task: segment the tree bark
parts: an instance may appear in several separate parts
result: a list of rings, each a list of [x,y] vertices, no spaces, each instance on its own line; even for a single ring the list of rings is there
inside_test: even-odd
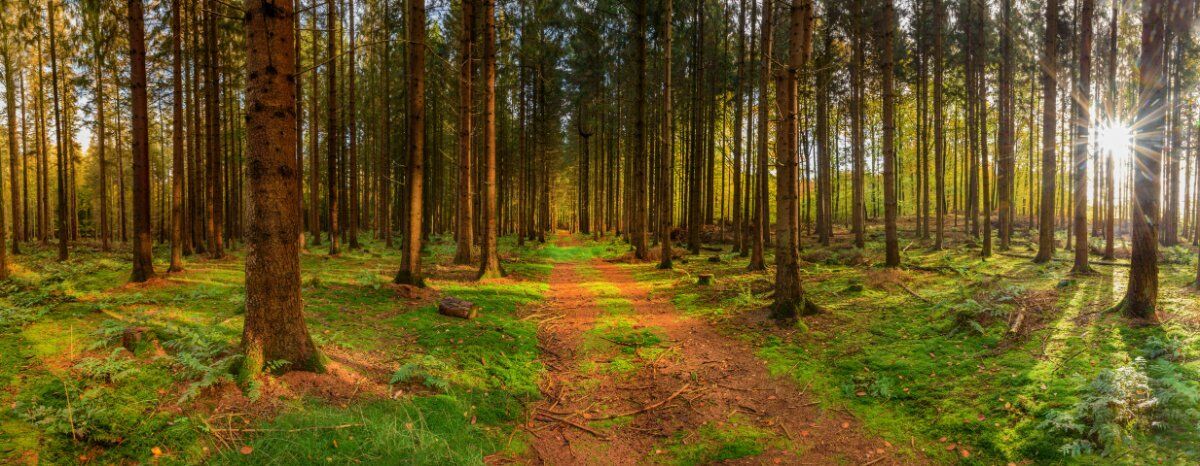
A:
[[[337,1],[331,0],[326,2],[327,15],[326,19],[328,64],[326,64],[327,94],[327,137],[326,141],[327,157],[326,167],[329,240],[329,255],[336,255],[340,253],[339,204],[339,188],[340,168],[338,156],[343,141],[340,129],[337,73],[338,67],[336,40],[339,33],[337,29]]]
[[[774,8],[772,0],[763,0],[762,30],[760,38],[761,47],[758,118],[758,147],[756,177],[756,191],[753,224],[751,231],[752,247],[748,270],[765,270],[764,243],[768,234],[766,225],[769,221],[769,217],[767,193],[768,147],[769,110],[766,104],[771,73],[772,43],[772,15]]]
[[[291,0],[246,0],[244,4],[244,21],[247,51],[246,112],[247,149],[246,169],[249,189],[246,270],[246,309],[242,340],[245,357],[241,370],[243,381],[251,379],[267,364],[276,361],[288,361],[283,370],[323,371],[323,362],[306,328],[301,297],[299,246],[296,239],[301,229],[301,201],[294,186],[300,182],[296,154],[296,71],[294,12]]]
[[[64,126],[60,103],[59,80],[59,71],[57,55],[57,37],[55,4],[54,0],[49,0],[47,5],[48,24],[49,28],[52,81],[53,108],[56,131],[56,150],[57,176],[58,187],[57,192],[57,203],[58,261],[63,262],[69,258],[68,243],[69,232],[68,215],[68,201],[67,194],[68,184],[66,152],[64,146],[71,142],[64,137],[63,130]]]
[[[863,74],[865,41],[862,23],[864,21],[863,0],[853,0],[854,12],[849,19],[852,23],[852,54],[850,71],[851,89],[850,106],[851,130],[852,172],[852,204],[851,208],[852,230],[854,237],[854,246],[861,249],[865,247],[865,217],[866,213],[865,194],[865,168],[863,111],[864,101],[864,79]]]
[[[1155,309],[1158,295],[1158,238],[1161,185],[1161,170],[1166,124],[1165,117],[1167,101],[1167,79],[1163,62],[1166,48],[1166,7],[1170,2],[1162,0],[1144,0],[1142,6],[1141,53],[1138,64],[1139,78],[1138,127],[1135,136],[1133,195],[1131,266],[1126,294],[1120,306],[1127,318],[1149,321],[1157,321]]]
[[[933,66],[934,70],[933,113],[936,191],[936,228],[934,250],[941,250],[944,245],[944,237],[946,210],[946,188],[945,184],[946,154],[946,144],[944,114],[944,42],[946,14],[943,0],[933,0],[934,28],[933,34],[934,38]]]
[[[496,67],[495,0],[483,0],[483,64],[482,77],[484,81],[483,109],[484,127],[483,138],[484,178],[482,215],[483,219],[483,236],[481,243],[481,250],[479,279],[500,276],[502,272],[499,261],[497,211],[498,207],[497,190],[497,149],[496,126]]]
[[[895,127],[894,52],[895,19],[893,17],[895,13],[892,0],[884,0],[882,22],[883,31],[880,49],[882,90],[883,162],[885,217],[885,264],[889,267],[897,267],[901,264],[896,223],[897,219],[897,196],[895,168],[896,164]]]
[[[132,119],[133,204],[134,226],[133,264],[130,282],[143,282],[153,277],[151,221],[150,214],[149,146],[148,131],[144,23],[142,0],[127,0],[130,54],[130,76]]]
[[[780,123],[777,134],[778,173],[776,179],[776,198],[778,217],[776,224],[777,231],[775,260],[776,264],[775,300],[772,307],[772,317],[782,320],[794,319],[800,314],[808,314],[816,311],[816,307],[807,302],[800,277],[799,252],[797,187],[798,181],[798,155],[797,137],[799,133],[799,121],[797,113],[797,89],[810,55],[812,35],[812,0],[794,0],[790,7],[789,66],[777,73],[777,104]]]
[[[630,227],[628,232],[636,259],[644,260],[649,259],[647,235],[648,220],[647,201],[648,189],[646,167],[648,156],[646,137],[646,53],[647,47],[646,32],[647,13],[646,2],[637,2],[635,14],[634,43],[635,50],[634,117],[632,167],[632,205],[630,209],[631,217]],[[545,192],[549,193],[548,186],[544,186]]]
[[[472,155],[472,111],[473,43],[475,32],[475,22],[474,0],[462,0],[463,31],[460,40],[459,117],[458,140],[459,144],[458,169],[456,247],[454,264],[469,264],[473,262],[474,232]]]
[[[424,287],[425,283],[421,269],[421,245],[423,202],[423,183],[425,156],[425,44],[426,18],[425,0],[409,0],[407,20],[407,31],[409,43],[406,49],[408,57],[408,157],[409,157],[407,186],[408,190],[407,209],[408,218],[402,243],[402,260],[400,269],[394,279],[395,283]]]
[[[1075,242],[1074,247],[1074,261],[1072,273],[1079,274],[1088,274],[1093,273],[1089,264],[1088,224],[1087,219],[1087,180],[1089,137],[1092,125],[1091,92],[1091,70],[1094,0],[1082,0],[1079,16],[1078,71],[1072,101],[1073,140],[1072,145],[1072,168],[1074,189],[1073,226]]]
[[[21,214],[21,206],[22,192],[18,179],[18,174],[23,172],[23,167],[18,168],[18,160],[23,158],[23,154],[18,152],[16,121],[16,88],[13,77],[14,69],[11,58],[12,49],[8,42],[10,38],[6,29],[5,34],[6,43],[0,46],[3,62],[4,72],[7,132],[7,146],[9,155],[10,171],[10,194],[12,225],[12,237],[11,252],[14,256],[21,254],[19,245],[23,237],[23,224]],[[4,250],[4,221],[0,213],[0,250]],[[0,252],[0,279],[6,276],[4,252]]]
[[[204,85],[206,98],[205,109],[206,161],[207,175],[205,181],[206,199],[206,228],[209,255],[214,259],[224,258],[224,228],[223,195],[221,182],[221,160],[222,156],[220,142],[221,131],[220,110],[220,89],[218,67],[219,50],[216,14],[217,5],[215,0],[205,0],[205,79]]]
[[[1041,191],[1038,250],[1034,263],[1046,263],[1052,259],[1054,251],[1055,210],[1054,212],[1056,165],[1055,153],[1057,85],[1057,56],[1058,42],[1059,0],[1047,0],[1045,15],[1046,30],[1044,34],[1043,53],[1040,66],[1043,92]]]
[[[672,169],[674,154],[674,122],[672,104],[672,62],[673,0],[665,0],[663,23],[664,50],[663,69],[663,137],[664,150],[659,161],[659,171],[663,178],[659,183],[659,232],[660,260],[657,268],[665,270],[673,268],[673,250],[670,235],[672,224],[673,182]],[[735,126],[740,125],[740,102],[736,111]],[[740,154],[735,148],[735,165],[740,158]],[[739,95],[735,89],[735,96]]]
[[[182,270],[183,234],[183,190],[184,172],[183,115],[182,64],[181,42],[182,38],[180,0],[171,0],[172,57],[173,64],[172,83],[172,92],[173,96],[172,111],[173,120],[172,131],[171,230],[171,254],[168,272],[178,272]]]

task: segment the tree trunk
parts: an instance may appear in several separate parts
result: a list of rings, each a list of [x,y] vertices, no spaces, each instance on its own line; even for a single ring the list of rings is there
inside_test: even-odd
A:
[[[883,172],[885,215],[885,264],[889,267],[897,267],[901,264],[896,222],[897,218],[897,196],[895,167],[897,158],[895,142],[895,104],[894,73],[894,50],[893,45],[895,32],[893,0],[884,0],[882,23],[883,31],[880,49],[882,90],[883,160]]]
[[[1044,35],[1043,54],[1040,65],[1043,93],[1041,203],[1040,202],[1038,252],[1034,260],[1035,264],[1048,262],[1053,258],[1054,248],[1055,212],[1054,212],[1056,164],[1055,155],[1056,121],[1055,105],[1057,100],[1057,58],[1058,40],[1059,0],[1047,0],[1045,15],[1046,29]]]
[[[472,110],[473,42],[475,33],[474,20],[475,22],[474,0],[462,0],[463,29],[460,41],[459,115],[458,142],[459,142],[457,204],[456,250],[454,264],[469,264],[473,262],[474,234],[473,196],[472,151],[471,143],[472,135]]]
[[[649,258],[647,235],[648,220],[647,201],[648,189],[646,167],[648,156],[646,137],[646,49],[647,21],[646,2],[637,2],[635,14],[634,44],[635,50],[635,91],[633,141],[632,168],[632,186],[631,199],[633,204],[630,208],[631,218],[629,234],[635,257],[641,261]],[[548,186],[544,186],[545,192],[549,194]]]
[[[944,43],[946,14],[943,0],[933,0],[934,28],[933,34],[934,38],[933,66],[934,71],[933,110],[936,192],[936,228],[934,250],[943,249],[946,211],[946,188],[945,184],[946,154],[946,144],[944,114]]]
[[[12,238],[11,251],[14,256],[21,254],[19,245],[23,237],[23,224],[20,212],[22,193],[17,174],[23,173],[23,167],[18,168],[18,160],[23,158],[23,153],[18,153],[16,121],[16,88],[13,77],[14,71],[11,58],[12,49],[8,42],[9,36],[6,30],[4,36],[7,43],[0,45],[2,55],[5,78],[5,85],[6,119],[8,132],[7,140],[10,168],[10,195],[12,223]],[[4,250],[4,225],[3,214],[0,214],[0,250]],[[4,253],[0,251],[0,278],[7,276]]]
[[[1071,273],[1080,274],[1090,274],[1088,237],[1087,206],[1088,197],[1087,184],[1089,133],[1092,127],[1091,90],[1091,70],[1094,0],[1082,0],[1079,19],[1079,40],[1077,52],[1079,76],[1074,80],[1075,86],[1072,101],[1073,140],[1072,145],[1072,164],[1074,205],[1073,209],[1074,251],[1074,264]]]
[[[425,43],[426,19],[425,0],[409,0],[409,11],[407,17],[407,32],[410,44],[405,48],[408,55],[408,155],[409,159],[408,176],[407,223],[403,239],[401,267],[394,279],[395,283],[424,287],[425,283],[421,270],[421,247],[423,195],[423,183],[425,156]]]
[[[184,176],[183,115],[182,64],[181,42],[182,38],[180,0],[172,0],[171,7],[172,51],[173,70],[172,77],[172,92],[173,96],[172,111],[173,120],[172,131],[171,230],[171,254],[168,272],[178,272],[182,270],[183,234],[183,184]]]
[[[1131,266],[1127,291],[1121,305],[1123,314],[1128,318],[1149,321],[1157,321],[1155,310],[1158,293],[1158,225],[1161,189],[1161,169],[1166,126],[1167,80],[1164,64],[1166,37],[1166,6],[1171,3],[1163,0],[1145,0],[1142,4],[1141,53],[1138,64],[1139,76],[1138,128],[1135,137],[1134,164]]]
[[[1105,174],[1105,203],[1106,209],[1104,227],[1105,242],[1103,259],[1109,261],[1115,258],[1114,244],[1115,230],[1115,151],[1111,149],[1106,153]],[[1106,105],[1110,121],[1116,121],[1118,101],[1116,76],[1119,23],[1121,12],[1120,6],[1121,2],[1114,1],[1111,20],[1108,54],[1108,71]]]
[[[358,138],[356,102],[356,59],[357,51],[356,47],[355,14],[354,0],[347,0],[349,23],[349,57],[347,65],[348,69],[346,76],[348,83],[348,110],[346,119],[348,123],[349,143],[349,160],[347,171],[349,194],[345,202],[347,206],[347,224],[348,246],[352,251],[360,247],[357,236],[359,219],[359,171],[357,155],[358,149]]]
[[[218,65],[219,51],[216,14],[217,5],[215,0],[205,0],[205,87],[206,161],[207,175],[205,181],[206,199],[206,230],[209,255],[214,259],[224,258],[223,205],[222,198],[220,137],[221,133],[219,108],[220,96]]]
[[[852,178],[852,197],[851,216],[855,248],[865,248],[865,218],[866,213],[865,198],[865,168],[863,110],[864,102],[864,83],[863,70],[865,41],[862,23],[864,21],[863,0],[854,0],[853,6],[854,12],[849,20],[852,21],[852,54],[850,72],[851,95],[849,105],[851,122]]]
[[[497,277],[502,274],[499,261],[497,211],[498,207],[497,188],[496,89],[496,49],[494,0],[483,0],[483,64],[482,77],[484,81],[483,110],[484,125],[483,138],[484,178],[482,215],[483,219],[483,236],[481,244],[480,270],[479,278]]]
[[[64,146],[71,142],[64,137],[63,131],[64,125],[62,112],[60,107],[59,78],[59,72],[57,54],[57,41],[56,14],[54,0],[49,0],[47,8],[50,42],[53,107],[56,135],[57,191],[57,203],[58,261],[63,262],[69,258],[68,245],[69,230],[68,215],[68,199],[67,194],[68,184],[66,152]]]
[[[1002,60],[999,81],[999,151],[997,159],[998,168],[997,173],[999,236],[999,249],[1004,252],[1010,248],[1013,220],[1013,198],[1015,179],[1014,85],[1013,42],[1011,34],[1000,34]],[[1002,12],[1003,18],[1003,30],[1013,30],[1013,0],[1003,0]]]
[[[130,54],[130,68],[132,142],[134,222],[133,264],[130,282],[143,282],[153,277],[151,222],[150,213],[149,145],[148,134],[147,101],[145,58],[144,18],[141,0],[127,0]]]
[[[284,370],[323,371],[323,362],[306,328],[301,297],[299,246],[296,240],[301,228],[301,201],[294,186],[300,182],[296,155],[296,71],[294,13],[291,0],[246,0],[244,15],[247,54],[246,111],[247,149],[246,167],[249,192],[247,240],[245,319],[242,340],[245,357],[241,370],[243,382],[252,379],[268,362],[289,361]]]
[[[789,66],[777,73],[777,104],[780,123],[777,133],[778,172],[776,177],[777,231],[775,260],[776,264],[775,300],[772,307],[772,317],[782,320],[795,319],[798,314],[807,314],[815,311],[816,307],[807,302],[800,277],[799,252],[797,187],[798,181],[798,153],[797,138],[799,131],[797,108],[797,88],[809,59],[812,36],[812,0],[794,0],[790,7]]]
[[[327,136],[326,140],[327,158],[326,164],[329,241],[329,255],[336,255],[340,253],[339,204],[339,182],[340,174],[338,156],[342,143],[342,136],[340,130],[337,74],[338,66],[336,40],[339,33],[337,29],[337,1],[331,0],[326,2],[327,15],[326,19],[327,39],[326,51],[329,57],[326,66],[327,92]]]
[[[769,89],[768,85],[771,74],[772,42],[772,15],[774,8],[772,0],[763,0],[762,30],[760,38],[761,48],[758,117],[758,147],[756,177],[756,189],[753,225],[751,229],[752,249],[748,270],[756,271],[765,269],[764,246],[768,232],[766,226],[769,221],[767,192],[768,148],[768,131],[769,127],[767,97]]]
[[[663,65],[663,133],[662,140],[665,147],[659,159],[659,168],[661,179],[659,183],[659,231],[660,261],[657,268],[665,270],[672,268],[673,250],[670,235],[672,224],[673,183],[672,170],[674,154],[674,122],[672,104],[672,58],[673,0],[665,0],[663,23],[664,52]],[[735,126],[740,125],[740,102],[735,119]],[[735,165],[740,155],[735,148]],[[734,90],[736,97],[739,91]]]

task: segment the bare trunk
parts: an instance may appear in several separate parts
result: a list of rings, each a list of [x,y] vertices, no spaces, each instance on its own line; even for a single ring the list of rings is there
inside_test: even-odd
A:
[[[1158,294],[1158,238],[1161,185],[1161,168],[1166,125],[1167,81],[1164,64],[1166,37],[1166,6],[1170,3],[1163,0],[1145,0],[1142,5],[1141,54],[1139,60],[1139,85],[1138,122],[1142,123],[1135,136],[1133,198],[1131,267],[1127,291],[1121,306],[1124,316],[1134,319],[1150,321],[1158,320],[1155,311]]]
[[[395,283],[424,286],[424,280],[421,269],[421,254],[423,199],[423,177],[425,158],[425,51],[426,12],[424,0],[409,0],[408,24],[407,29],[409,44],[406,48],[408,56],[408,91],[409,107],[407,115],[408,119],[408,189],[407,210],[408,218],[403,239],[401,267],[394,279]]]
[[[241,370],[243,381],[254,377],[270,361],[288,361],[282,370],[323,371],[323,362],[306,328],[300,290],[299,244],[295,241],[301,229],[301,201],[294,186],[300,182],[296,154],[296,71],[294,13],[291,0],[246,0],[244,9],[247,55],[246,113],[248,200],[245,319],[242,340],[245,357]]]
[[[758,132],[758,147],[756,177],[756,189],[753,225],[751,229],[752,249],[748,270],[765,270],[764,245],[768,233],[766,225],[769,221],[767,192],[768,148],[768,130],[769,126],[768,115],[768,85],[771,74],[772,38],[772,14],[774,7],[772,0],[764,0],[763,5],[762,33],[760,39],[762,44],[760,66]]]
[[[897,267],[901,264],[897,230],[897,196],[895,167],[897,158],[895,143],[895,104],[893,43],[895,33],[893,0],[884,0],[884,9],[882,21],[883,39],[880,48],[882,90],[883,160],[883,172],[885,215],[885,233],[886,267]]]
[[[172,85],[173,100],[172,109],[173,122],[172,141],[171,246],[171,256],[168,272],[177,272],[182,270],[183,214],[184,147],[183,142],[183,106],[181,42],[182,38],[180,0],[172,0],[171,7],[172,51],[173,62]]]
[[[469,264],[473,262],[474,235],[472,153],[472,106],[473,88],[472,84],[473,70],[473,42],[475,33],[474,20],[475,22],[474,0],[462,0],[463,29],[460,43],[459,114],[458,143],[459,141],[457,203],[456,253],[453,262],[457,264]]]
[[[143,282],[153,277],[151,222],[150,213],[149,145],[148,134],[147,101],[145,58],[144,18],[141,0],[127,0],[130,55],[130,77],[132,116],[133,205],[134,223],[133,266],[130,282]]]
[[[1088,136],[1092,126],[1091,91],[1091,63],[1094,4],[1094,0],[1082,0],[1079,21],[1078,70],[1079,74],[1075,82],[1072,103],[1073,122],[1072,163],[1074,205],[1073,209],[1074,251],[1074,263],[1071,273],[1082,274],[1092,273],[1089,263],[1089,255],[1087,212],[1087,178],[1089,143]]]
[[[1053,256],[1054,250],[1055,210],[1054,212],[1056,166],[1055,151],[1057,86],[1058,82],[1057,63],[1059,7],[1059,0],[1048,0],[1045,12],[1046,30],[1044,36],[1044,47],[1040,65],[1043,93],[1041,203],[1040,202],[1038,253],[1033,262],[1040,263],[1049,262]]]
[[[484,127],[483,140],[484,177],[482,214],[483,220],[483,236],[481,243],[480,271],[479,278],[499,277],[502,273],[499,261],[497,211],[498,207],[497,190],[497,149],[496,126],[496,49],[494,0],[483,0],[483,64],[482,77],[484,81],[483,110]]]
[[[798,155],[797,138],[799,131],[799,121],[797,113],[797,93],[810,53],[812,33],[812,0],[795,0],[790,7],[789,66],[777,72],[777,109],[780,119],[777,138],[778,167],[776,197],[778,216],[776,223],[776,254],[775,300],[772,307],[772,317],[783,320],[795,319],[798,314],[807,314],[816,311],[816,307],[807,302],[800,276],[799,258],[798,203]]]
[[[659,234],[660,256],[659,269],[671,269],[673,256],[672,242],[670,236],[672,224],[673,182],[672,169],[674,154],[674,124],[672,104],[672,64],[673,0],[665,0],[663,27],[664,46],[663,77],[663,133],[662,140],[665,147],[659,161],[659,172],[663,179],[659,181]],[[735,148],[735,166],[741,155]],[[736,121],[740,119],[740,102],[737,114]],[[739,126],[740,120],[734,123]]]

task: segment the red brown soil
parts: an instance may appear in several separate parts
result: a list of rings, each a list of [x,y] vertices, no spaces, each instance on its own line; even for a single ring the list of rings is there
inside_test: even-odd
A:
[[[795,380],[773,377],[749,345],[725,336],[705,322],[680,314],[671,303],[650,295],[648,288],[635,281],[628,270],[612,263],[594,261],[589,265],[599,272],[598,281],[615,285],[634,306],[634,327],[653,327],[666,338],[663,344],[668,347],[661,357],[645,360],[635,373],[623,375],[579,371],[580,363],[589,358],[579,348],[585,332],[592,328],[601,310],[578,270],[589,264],[557,264],[550,276],[549,297],[538,314],[548,317],[539,328],[539,339],[548,371],[542,385],[544,400],[533,406],[527,428],[532,437],[531,464],[636,464],[653,462],[662,452],[663,444],[677,433],[688,433],[707,423],[719,429],[734,415],[793,443],[798,448],[769,447],[762,455],[734,460],[732,464],[910,464],[927,462],[864,432],[860,423],[847,413],[824,410]],[[588,422],[611,415],[633,413],[631,421],[602,428]]]

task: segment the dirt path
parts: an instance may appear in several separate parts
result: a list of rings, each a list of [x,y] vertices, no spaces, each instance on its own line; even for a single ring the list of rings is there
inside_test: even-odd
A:
[[[769,433],[762,454],[727,461],[734,464],[912,464],[915,459],[898,454],[891,444],[862,432],[857,422],[846,413],[825,411],[793,381],[772,377],[749,346],[719,333],[702,321],[681,315],[672,304],[656,298],[623,267],[597,260],[588,262],[557,264],[551,273],[549,297],[539,313],[545,318],[538,331],[547,371],[542,388],[545,399],[532,408],[529,428],[535,464],[650,464],[672,444],[693,444],[704,440],[699,427],[709,425],[708,432],[738,429]],[[654,332],[663,340],[653,347],[630,351],[628,343],[596,338],[597,326],[605,325],[614,302],[627,303],[623,319],[637,331]],[[633,369],[625,371],[604,370],[605,364],[625,356],[637,360]]]

